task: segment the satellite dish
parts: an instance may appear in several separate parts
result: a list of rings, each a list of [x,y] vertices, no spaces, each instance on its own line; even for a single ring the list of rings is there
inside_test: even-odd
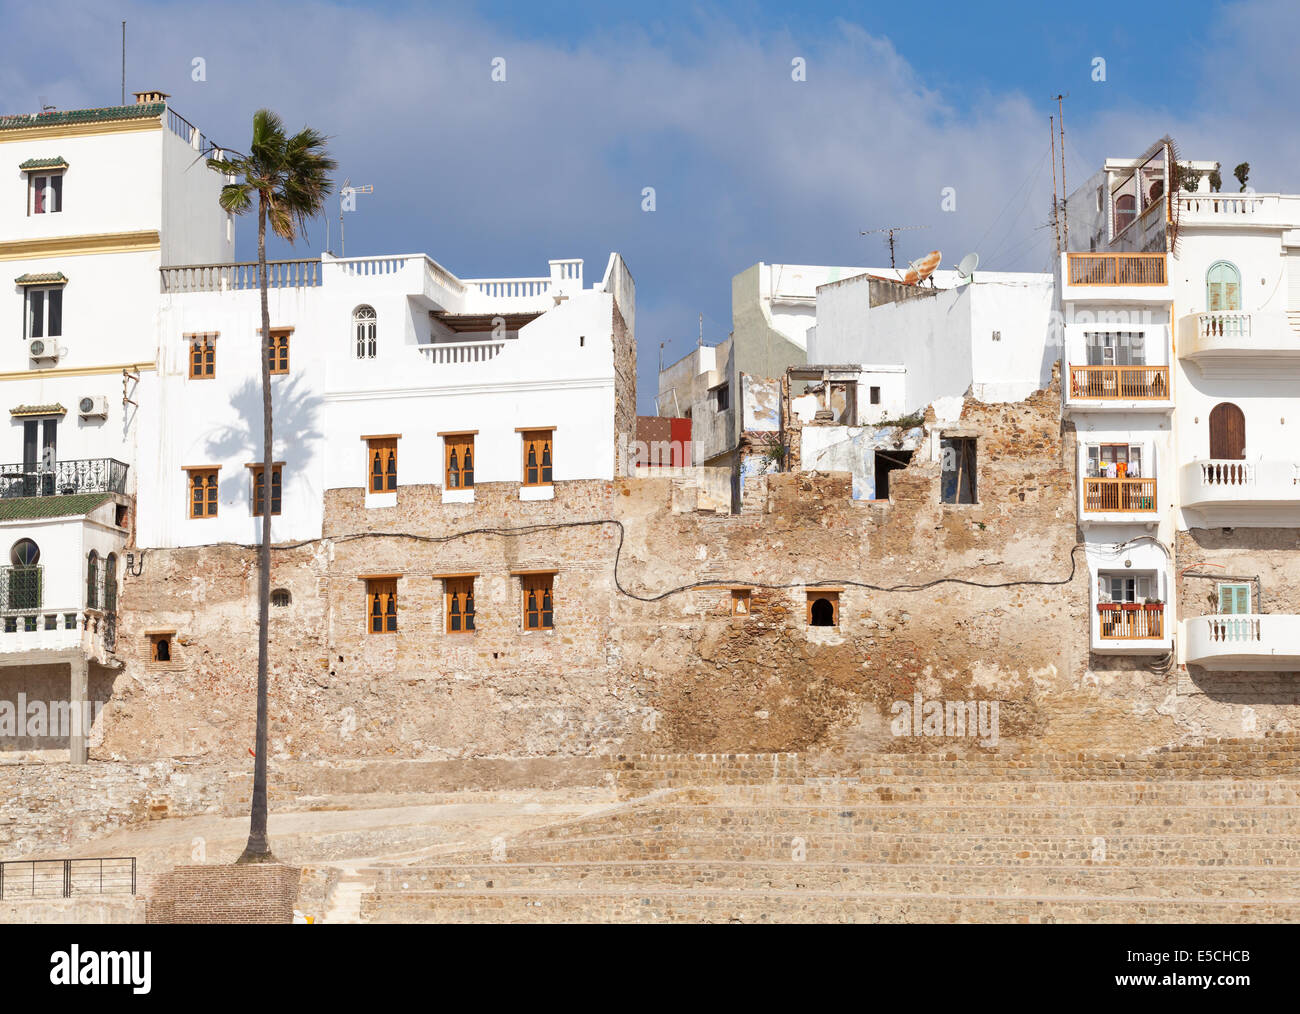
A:
[[[909,269],[902,278],[903,284],[915,285],[927,278],[937,269],[941,262],[941,252],[936,250],[931,252],[924,257],[909,263]]]
[[[964,256],[961,261],[956,267],[958,275],[958,285],[967,284],[973,280],[973,274],[979,263],[979,257],[977,253],[972,252]]]

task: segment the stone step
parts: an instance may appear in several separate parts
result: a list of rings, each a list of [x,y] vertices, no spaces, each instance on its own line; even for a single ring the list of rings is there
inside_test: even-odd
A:
[[[1048,781],[928,782],[906,781],[880,782],[835,781],[766,785],[735,785],[685,788],[672,793],[661,793],[666,802],[737,804],[775,803],[840,805],[893,803],[950,805],[1039,803],[1044,805],[1109,806],[1147,805],[1176,806],[1300,805],[1300,779],[1258,781],[1214,780],[1205,779],[1175,781]]]
[[[576,891],[451,891],[416,894],[367,894],[361,903],[365,922],[472,923],[682,923],[875,922],[902,923],[955,922],[1064,923],[1085,922],[1158,923],[1300,923],[1300,901],[1227,898],[1212,900],[1058,896],[994,897],[983,895],[866,894],[842,891],[761,891],[671,890],[641,891],[593,890]]]
[[[359,870],[380,894],[416,894],[448,890],[491,891],[705,888],[720,890],[823,890],[880,893],[1025,895],[1277,899],[1300,900],[1300,867],[1157,866],[950,866],[912,863],[730,862],[669,861],[584,863],[494,863],[474,865],[428,865],[394,868],[374,868]]]
[[[1243,834],[1300,836],[1300,805],[1178,807],[1140,806],[1123,807],[1062,805],[1047,808],[1041,802],[1010,805],[968,805],[963,807],[900,805],[704,805],[650,806],[527,830],[507,840],[507,847],[575,837],[685,830],[696,832],[707,830],[726,835],[766,831],[805,836],[845,833],[898,832],[1013,835],[1026,836],[1076,833],[1093,835],[1176,834]]]
[[[805,836],[765,832],[725,833],[675,829],[659,832],[560,839],[534,843],[507,843],[495,858],[513,863],[666,860],[785,862],[801,852],[807,861],[997,865],[1020,864],[1058,864],[1168,865],[1300,866],[1300,835],[1248,834],[1183,835],[1101,834],[1017,835],[896,832],[853,833],[821,832]],[[494,859],[489,850],[470,850],[445,857],[444,862],[484,864]]]

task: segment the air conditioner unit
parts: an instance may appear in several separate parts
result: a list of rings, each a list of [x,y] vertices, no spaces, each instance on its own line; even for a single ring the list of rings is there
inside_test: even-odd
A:
[[[29,341],[29,353],[32,358],[40,360],[56,360],[60,357],[57,339],[45,338],[36,338]]]
[[[79,405],[79,413],[82,418],[106,418],[108,414],[108,399],[104,396],[88,396],[81,399]]]

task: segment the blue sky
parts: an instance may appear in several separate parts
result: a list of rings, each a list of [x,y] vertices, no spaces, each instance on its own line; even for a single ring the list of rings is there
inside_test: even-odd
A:
[[[240,147],[255,107],[269,104],[293,127],[307,122],[329,134],[343,174],[376,189],[347,220],[349,254],[425,251],[463,277],[544,275],[548,258],[583,256],[589,283],[614,249],[623,254],[637,281],[641,409],[651,411],[660,341],[669,360],[690,350],[703,312],[706,341],[717,342],[730,330],[730,277],[756,261],[879,265],[888,256],[883,243],[858,231],[894,224],[927,225],[928,231],[900,237],[905,257],[940,247],[946,264],[975,249],[988,269],[1042,270],[1050,258],[1048,126],[1056,92],[1066,92],[1067,179],[1079,183],[1108,155],[1133,155],[1167,132],[1185,157],[1214,159],[1252,163],[1251,184],[1260,191],[1300,191],[1300,139],[1294,120],[1300,81],[1292,50],[1300,31],[1300,5],[1288,0],[1245,0],[1237,3],[1149,2],[1136,6],[1001,4],[661,3],[655,5],[491,3],[469,5],[329,3],[4,3],[0,63],[0,113],[27,112],[44,101],[64,109],[116,103],[119,92],[119,21],[128,20],[128,88],[170,91],[173,106],[217,141]],[[320,224],[298,251],[318,253],[326,237]],[[506,82],[490,80],[494,57],[506,59]],[[641,211],[641,191],[655,187],[656,211]],[[944,187],[956,191],[956,211],[939,209]],[[791,80],[793,58],[806,60],[806,81]],[[242,225],[238,254],[252,256],[250,232]],[[193,58],[206,61],[205,80],[191,80]],[[1105,59],[1105,81],[1091,79],[1097,57]]]

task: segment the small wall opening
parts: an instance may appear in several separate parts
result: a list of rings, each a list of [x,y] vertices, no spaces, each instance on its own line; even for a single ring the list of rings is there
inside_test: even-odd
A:
[[[275,607],[282,608],[288,607],[292,601],[292,597],[290,591],[284,588],[278,588],[271,591],[270,596],[270,604]]]
[[[875,499],[886,500],[890,498],[890,473],[906,467],[912,459],[913,451],[907,450],[895,450],[891,451],[877,450],[875,454],[874,470],[875,482]]]
[[[807,592],[807,622],[809,626],[824,627],[833,627],[838,626],[838,592],[820,590]]]
[[[173,661],[173,634],[150,634],[149,638],[150,644],[150,661],[155,662],[167,663]]]

